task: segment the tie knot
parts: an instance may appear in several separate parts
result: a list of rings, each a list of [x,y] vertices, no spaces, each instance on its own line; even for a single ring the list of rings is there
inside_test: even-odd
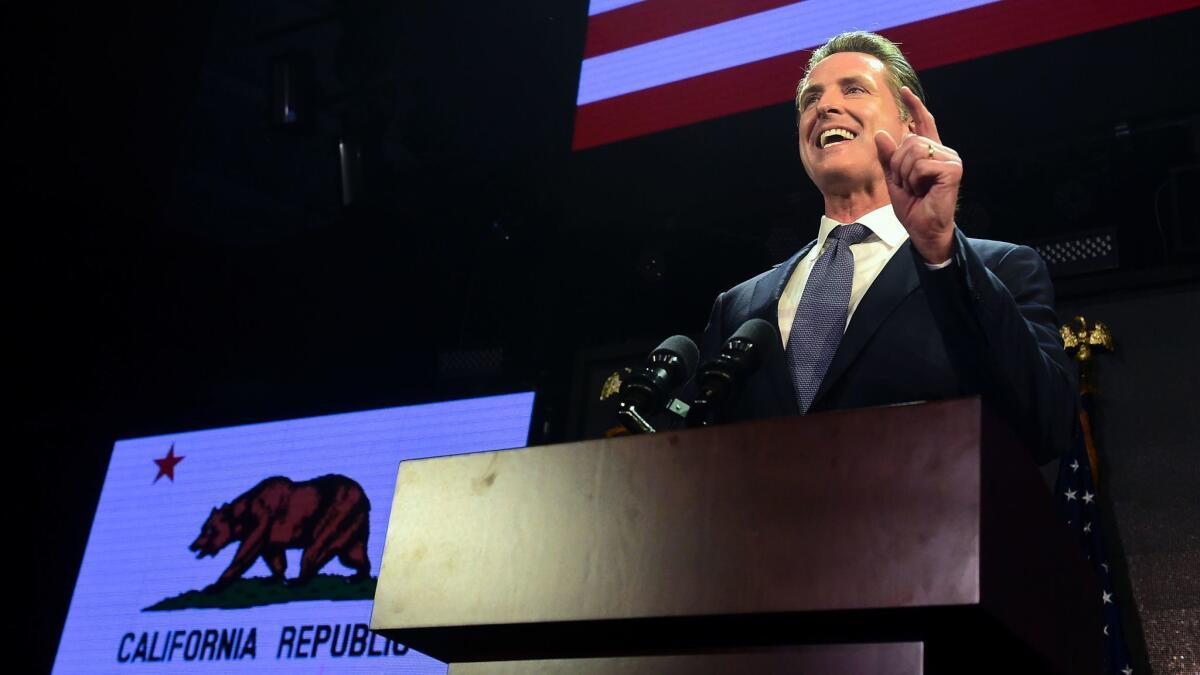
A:
[[[840,225],[833,229],[829,236],[841,242],[844,242],[846,246],[857,244],[861,242],[871,234],[871,230],[865,226],[859,223],[851,223],[853,224]]]

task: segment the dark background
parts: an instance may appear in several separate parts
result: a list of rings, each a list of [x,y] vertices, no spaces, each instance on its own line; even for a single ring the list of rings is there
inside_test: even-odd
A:
[[[236,2],[48,6],[7,21],[5,230],[14,336],[21,438],[9,476],[30,541],[10,550],[10,560],[34,569],[33,620],[10,608],[6,621],[41,671],[51,664],[112,445],[119,438],[535,388],[539,393],[532,442],[569,440],[576,365],[672,334],[700,332],[714,294],[784,258],[813,236],[822,204],[796,156],[792,108],[784,104],[574,154],[570,150],[575,91],[586,26],[586,1],[442,4],[329,0]],[[1199,581],[1180,570],[1200,568],[1195,437],[1197,277],[1195,167],[1200,159],[1200,22],[1194,10],[920,73],[943,136],[966,159],[960,223],[969,235],[1023,242],[1099,228],[1118,228],[1120,268],[1058,281],[1063,308],[1109,322],[1128,347],[1108,368],[1113,393],[1101,411],[1102,454],[1113,468],[1111,494],[1138,601],[1131,628],[1161,672],[1176,672],[1164,654],[1197,659]],[[272,62],[285,54],[312,65],[311,124],[296,133],[269,124]],[[364,147],[366,199],[344,208],[338,181],[338,138],[356,138]],[[1168,179],[1191,166],[1191,184]]]

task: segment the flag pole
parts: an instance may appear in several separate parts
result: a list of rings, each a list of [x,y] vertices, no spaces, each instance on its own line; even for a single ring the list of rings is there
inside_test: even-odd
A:
[[[1080,424],[1094,484],[1099,482],[1099,469],[1095,442],[1089,415],[1093,396],[1101,394],[1099,388],[1094,385],[1091,371],[1095,353],[1100,352],[1115,352],[1115,344],[1111,333],[1105,324],[1098,321],[1090,323],[1082,316],[1076,316],[1071,324],[1066,324],[1061,327],[1060,332],[1067,353],[1073,356],[1078,364],[1080,380],[1080,395],[1081,399]]]
[[[1061,327],[1060,331],[1065,350],[1079,363],[1081,406],[1079,416],[1079,426],[1071,445],[1061,460],[1055,491],[1072,530],[1102,584],[1102,597],[1097,599],[1104,613],[1105,671],[1106,675],[1133,675],[1129,650],[1125,638],[1114,581],[1108,564],[1101,524],[1103,514],[1098,493],[1099,471],[1096,449],[1089,413],[1094,396],[1101,394],[1091,377],[1094,355],[1099,352],[1114,352],[1115,345],[1109,329],[1101,322],[1088,322],[1083,316],[1076,316],[1071,323]],[[1091,471],[1079,471],[1085,461]]]

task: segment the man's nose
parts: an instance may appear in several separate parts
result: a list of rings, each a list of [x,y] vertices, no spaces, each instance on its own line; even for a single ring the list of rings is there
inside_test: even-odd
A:
[[[817,116],[823,118],[833,113],[840,112],[840,108],[837,106],[836,102],[823,100],[817,106]]]

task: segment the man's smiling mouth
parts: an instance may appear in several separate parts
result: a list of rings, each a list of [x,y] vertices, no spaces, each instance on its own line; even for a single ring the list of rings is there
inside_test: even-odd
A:
[[[841,128],[832,128],[824,131],[820,134],[818,141],[818,147],[825,148],[840,143],[852,140],[856,138],[856,134],[848,130]]]

